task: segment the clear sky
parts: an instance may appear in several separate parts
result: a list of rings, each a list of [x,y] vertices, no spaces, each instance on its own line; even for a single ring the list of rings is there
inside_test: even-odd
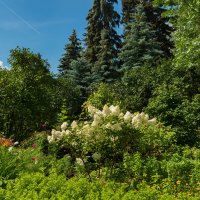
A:
[[[4,66],[8,66],[7,59],[9,55],[10,50],[18,46],[23,47],[30,48],[33,52],[41,54],[43,58],[48,60],[51,66],[51,71],[57,72],[56,71],[59,63],[59,59],[63,53],[64,45],[68,42],[68,38],[74,28],[76,29],[78,34],[79,38],[83,38],[82,36],[85,31],[85,28],[87,23],[85,18],[86,18],[88,11],[92,7],[93,0],[0,0],[0,67],[4,62]]]

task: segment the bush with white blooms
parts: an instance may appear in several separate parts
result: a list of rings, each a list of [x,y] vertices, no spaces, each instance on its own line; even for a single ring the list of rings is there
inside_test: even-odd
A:
[[[174,136],[174,132],[169,127],[165,127],[154,118],[150,119],[147,113],[130,113],[128,110],[125,114],[120,110],[119,106],[109,106],[105,105],[101,111],[90,104],[88,107],[88,113],[90,117],[91,121],[73,121],[70,125],[66,122],[63,123],[60,130],[52,130],[51,134],[47,138],[50,145],[64,146],[70,148],[78,159],[80,164],[79,158],[83,160],[82,164],[87,162],[89,156],[93,158],[97,162],[101,161],[102,163],[117,162],[123,154],[128,152],[130,153],[139,152],[143,154],[158,154],[161,152],[173,142]]]

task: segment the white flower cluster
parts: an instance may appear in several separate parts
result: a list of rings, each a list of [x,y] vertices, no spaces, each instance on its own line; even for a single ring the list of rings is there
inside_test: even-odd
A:
[[[140,113],[132,114],[128,111],[124,114],[121,112],[119,106],[115,106],[111,105],[109,108],[106,104],[103,108],[103,110],[101,111],[92,106],[90,106],[88,107],[88,111],[93,118],[92,126],[95,127],[102,123],[105,118],[111,116],[115,116],[119,118],[119,121],[124,121],[122,122],[126,124],[130,123],[135,127],[133,128],[138,128],[143,124],[155,125],[157,122],[156,118],[150,119],[149,118],[148,114],[143,113],[145,112]],[[122,129],[120,123],[116,122],[114,124],[109,122],[105,126],[105,128],[112,130],[119,131]]]
[[[51,143],[57,142],[61,140],[63,137],[68,135],[71,134],[71,130],[70,132],[67,128],[68,126],[67,122],[64,122],[61,126],[61,131],[56,131],[58,130],[53,129],[50,136],[47,137],[48,142]],[[73,127],[77,126],[75,124],[76,122],[75,121],[70,125]]]
[[[138,128],[143,124],[151,125],[155,125],[157,123],[156,118],[150,119],[149,118],[148,114],[143,113],[139,113],[131,114],[128,110],[124,115],[120,110],[119,106],[115,106],[111,105],[109,108],[107,105],[104,106],[102,111],[101,111],[94,107],[90,105],[89,107],[88,105],[88,111],[93,120],[92,122],[85,122],[81,125],[79,125],[76,121],[72,121],[71,126],[68,126],[67,122],[64,122],[61,126],[61,131],[52,130],[51,136],[48,136],[47,140],[48,138],[49,143],[53,143],[62,140],[63,138],[64,137],[74,133],[78,135],[82,135],[88,138],[100,127],[104,129],[115,131],[121,131],[123,127],[123,125],[127,125],[128,124],[132,126],[134,127],[132,128]],[[110,117],[114,120],[109,121]]]
[[[84,166],[84,163],[82,159],[80,158],[76,158],[76,161],[77,165]]]

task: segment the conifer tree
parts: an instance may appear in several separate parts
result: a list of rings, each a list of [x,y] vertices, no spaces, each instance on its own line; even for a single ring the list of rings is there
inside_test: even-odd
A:
[[[61,76],[65,76],[70,69],[71,71],[70,64],[73,60],[77,60],[80,56],[81,46],[80,40],[77,37],[76,31],[74,29],[72,33],[72,34],[69,38],[69,44],[65,45],[65,51],[61,59],[60,60],[60,64],[58,68],[61,75]]]
[[[91,66],[88,62],[84,57],[85,56],[82,56],[76,60],[72,61],[70,65],[71,69],[69,72],[69,78],[71,78],[77,85],[80,89],[82,94],[82,99],[85,100],[88,95],[87,95],[89,92],[89,87],[92,81],[91,70]]]
[[[134,17],[135,21],[131,23],[130,28],[130,33],[126,35],[123,47],[122,48],[121,52],[119,55],[119,57],[123,63],[122,68],[123,71],[128,70],[135,67],[139,67],[146,63],[151,64],[155,62],[157,57],[158,59],[163,53],[160,47],[160,44],[156,41],[156,37],[155,30],[153,29],[151,24],[147,22],[147,19],[145,15],[144,8],[142,4],[139,4],[136,8],[136,13],[135,11]]]
[[[114,55],[116,54],[115,49],[110,41],[110,38],[109,31],[105,29],[103,29],[101,33],[100,49],[98,54],[97,55],[98,59],[94,66],[93,70],[94,78],[96,81],[111,82],[115,79],[116,79],[119,74],[118,73],[118,61]]]
[[[100,7],[100,0],[94,0],[92,8],[89,11],[88,15],[86,19],[88,22],[88,24],[86,28],[85,41],[85,43],[87,47],[85,57],[86,55],[86,59],[90,62],[88,63],[94,64],[97,60],[97,56],[99,43],[101,38],[101,34],[102,24],[100,20],[101,16]]]
[[[161,14],[167,10],[161,5],[154,6],[153,4],[153,0],[122,0],[122,4],[123,18],[122,20],[124,24],[125,29],[124,31],[125,35],[128,34],[128,33],[130,29],[129,25],[130,23],[135,21],[134,15],[135,17],[136,8],[138,4],[143,4],[144,8],[144,10],[147,20],[147,22],[151,23],[153,28],[154,28],[156,36],[156,40],[159,42],[164,53],[163,55],[166,57],[170,57],[171,55],[171,50],[173,47],[173,43],[171,39],[171,34],[173,30],[172,26],[169,25],[169,17],[162,17]]]
[[[118,2],[117,0],[94,0],[93,6],[90,10],[87,19],[88,21],[87,32],[85,35],[86,47],[87,45],[86,54],[86,58],[89,62],[89,63],[93,65],[92,70],[94,77],[98,77],[99,80],[107,81],[107,77],[110,80],[111,75],[112,76],[111,72],[114,65],[109,65],[117,60],[118,51],[121,45],[121,41],[120,37],[115,29],[119,25],[120,21],[120,16],[114,9],[114,4]],[[117,68],[114,70],[117,71]]]

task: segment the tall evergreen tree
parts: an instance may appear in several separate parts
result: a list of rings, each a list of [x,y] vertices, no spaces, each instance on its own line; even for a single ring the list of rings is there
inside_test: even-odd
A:
[[[138,4],[143,4],[144,8],[144,11],[147,18],[147,22],[151,23],[155,31],[156,35],[156,40],[159,42],[164,53],[164,56],[167,57],[171,56],[171,48],[173,48],[173,43],[171,39],[171,34],[173,30],[172,26],[169,25],[169,16],[167,17],[163,17],[161,16],[164,11],[166,11],[166,9],[161,5],[154,6],[153,4],[153,0],[122,0],[123,20],[122,20],[124,24],[125,30],[125,34],[127,34],[130,29],[129,25],[130,23],[135,21],[134,14],[136,12],[136,8]]]
[[[102,24],[100,20],[101,16],[100,7],[100,0],[94,0],[92,8],[89,11],[88,15],[86,19],[88,22],[88,24],[86,28],[85,41],[85,43],[87,47],[85,56],[89,62],[89,63],[94,64],[97,60],[97,56],[99,43],[101,38],[101,34]]]
[[[85,56],[82,56],[76,60],[72,61],[70,65],[71,66],[71,70],[69,72],[69,78],[71,78],[77,85],[80,89],[82,94],[81,93],[82,99],[82,104],[85,101],[88,95],[91,82],[92,82],[91,69],[91,64],[89,64],[87,60],[83,57]]]
[[[109,31],[105,29],[103,29],[101,33],[100,49],[97,55],[98,59],[94,66],[93,70],[94,78],[97,81],[110,82],[117,78],[118,74],[118,61],[114,55],[116,54],[116,49],[113,47],[111,41],[110,43],[110,38]]]
[[[92,70],[95,76],[100,78],[98,79],[106,81],[112,76],[111,71],[114,71],[109,67],[114,68],[110,64],[116,61],[118,53],[121,43],[120,37],[115,29],[119,25],[120,21],[120,16],[114,9],[114,4],[118,2],[117,0],[94,0],[93,6],[90,10],[87,19],[88,21],[87,32],[85,35],[86,47],[87,45],[86,54],[86,58],[93,66]],[[102,71],[106,70],[105,73]],[[114,70],[117,71],[117,69]]]
[[[74,30],[73,29],[72,35],[68,38],[69,40],[69,44],[65,45],[65,51],[61,59],[60,60],[60,64],[58,68],[60,73],[62,76],[66,75],[69,70],[71,70],[70,65],[70,64],[73,60],[77,60],[80,56],[81,46],[80,40],[77,37],[76,31]]]
[[[134,67],[139,67],[143,65],[145,63],[151,64],[155,62],[157,58],[163,54],[160,45],[156,40],[156,37],[155,30],[153,29],[151,24],[147,22],[147,19],[145,15],[144,8],[142,4],[138,4],[140,5],[137,5],[136,10],[134,15],[135,21],[131,23],[130,28],[129,34],[126,35],[123,47],[122,48],[121,52],[119,55],[119,57],[123,63],[122,68],[123,71],[128,70]]]

